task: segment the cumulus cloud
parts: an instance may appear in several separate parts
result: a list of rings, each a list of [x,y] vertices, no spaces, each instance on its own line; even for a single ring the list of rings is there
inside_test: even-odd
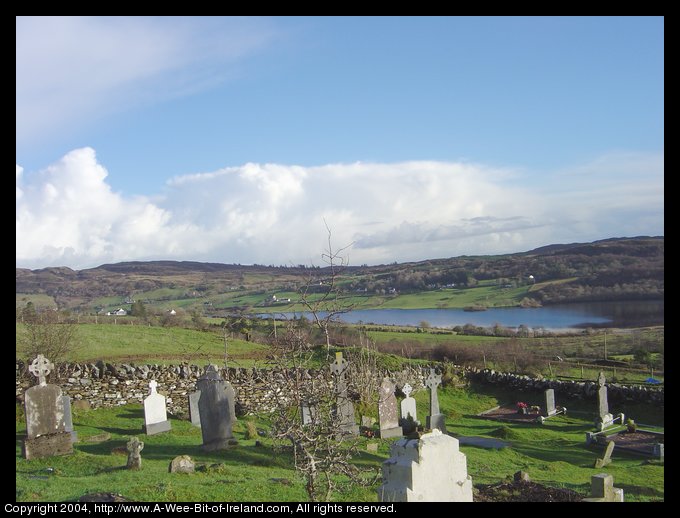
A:
[[[127,110],[143,102],[157,102],[205,88],[229,78],[237,61],[269,44],[275,37],[275,32],[266,19],[142,17],[16,17],[16,136],[18,145],[27,145],[58,129],[90,123],[114,111]]]
[[[170,179],[156,197],[125,197],[113,191],[107,183],[108,171],[98,162],[93,148],[76,149],[42,171],[26,172],[17,164],[16,174],[17,267],[66,266],[81,268],[116,261],[160,259],[193,260],[248,264],[322,264],[321,255],[328,243],[324,220],[331,228],[333,245],[338,248],[353,243],[349,253],[350,264],[371,264],[471,254],[509,253],[557,242],[585,241],[616,236],[663,233],[663,159],[657,156],[607,156],[588,164],[546,175],[540,185],[529,185],[523,172],[478,164],[419,161],[388,164],[378,163],[331,164],[313,167],[250,163],[207,173],[180,176]]]

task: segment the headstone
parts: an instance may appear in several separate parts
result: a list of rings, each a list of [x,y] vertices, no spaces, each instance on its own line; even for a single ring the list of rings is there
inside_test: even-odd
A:
[[[653,447],[653,455],[659,459],[660,460],[664,460],[664,443],[655,443]]]
[[[391,447],[391,457],[383,463],[383,483],[378,490],[378,499],[383,502],[469,502],[473,501],[471,477],[467,475],[466,457],[459,449],[459,440],[436,430],[424,435],[419,439],[401,439],[394,442]]]
[[[622,488],[617,488],[613,486],[613,478],[610,474],[603,473],[591,476],[591,491],[592,497],[586,498],[583,501],[594,502],[624,502],[624,493]]]
[[[398,421],[397,404],[395,393],[395,383],[386,376],[382,382],[379,392],[379,397],[378,408],[380,424],[380,437],[384,438],[403,436],[403,431]]]
[[[198,402],[200,398],[200,392],[198,390],[188,394],[189,408],[189,415],[192,425],[199,427],[201,426]]]
[[[197,382],[197,388],[201,392],[198,404],[203,442],[202,447],[204,451],[212,451],[228,448],[233,437],[232,428],[236,420],[235,411],[235,393],[230,383],[221,379],[216,366],[209,365],[204,374]]]
[[[544,416],[548,417],[556,415],[557,411],[555,404],[554,389],[545,389],[544,397],[545,395]]]
[[[66,431],[64,400],[61,388],[57,385],[47,384],[46,378],[55,366],[40,353],[29,367],[29,371],[38,378],[39,384],[26,390],[24,400],[27,435],[23,442],[23,455],[27,459],[69,454],[73,452],[72,439],[71,433]]]
[[[144,400],[144,416],[145,422],[143,426],[143,432],[148,435],[152,435],[171,430],[171,423],[167,420],[166,401],[166,397],[156,392],[157,384],[156,380],[150,380],[149,385],[150,393]]]
[[[416,430],[417,426],[421,423],[417,420],[416,401],[411,395],[412,389],[411,384],[405,383],[401,390],[407,396],[401,402],[400,409],[401,407],[401,416],[400,423],[404,435],[411,433]]]
[[[303,401],[301,405],[301,414],[302,422],[303,426],[312,424],[316,415],[316,408],[307,401]]]
[[[74,430],[73,425],[71,407],[71,401],[69,396],[63,394],[62,401],[64,409],[64,431],[69,433],[71,436],[71,441],[74,443],[78,441],[77,432]]]
[[[126,447],[128,452],[127,465],[127,469],[134,470],[142,469],[141,468],[142,461],[140,452],[144,449],[144,442],[142,442],[136,437],[132,437],[127,443]]]
[[[615,441],[608,441],[603,458],[597,458],[594,467],[599,469],[604,467],[611,463],[611,456],[615,446]]]
[[[335,414],[338,421],[338,426],[340,434],[347,434],[358,435],[359,431],[359,427],[355,422],[354,407],[348,395],[347,384],[345,377],[346,370],[348,365],[346,360],[342,357],[342,352],[337,352],[335,361],[330,365],[330,369],[335,379],[334,387],[336,396],[336,403]]]
[[[169,473],[193,473],[195,470],[195,464],[191,457],[187,455],[182,455],[174,458],[171,462],[169,466]]]
[[[425,385],[430,389],[430,415],[426,417],[426,427],[432,430],[437,429],[446,434],[445,416],[440,413],[437,391],[437,387],[441,384],[441,374],[436,374],[435,369],[431,368],[428,376],[425,381]]]
[[[373,453],[377,453],[378,449],[378,443],[367,443],[366,447],[366,451],[369,452]]]
[[[606,384],[606,379],[603,372],[600,370],[598,377],[598,417],[595,422],[598,431],[602,431],[609,425],[613,424],[613,415],[609,412],[607,390]]]

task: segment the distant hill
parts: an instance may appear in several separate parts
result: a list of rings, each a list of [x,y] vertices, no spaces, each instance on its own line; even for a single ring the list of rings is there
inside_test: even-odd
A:
[[[448,286],[473,287],[479,282],[493,280],[500,285],[520,286],[530,284],[527,296],[542,304],[569,301],[662,298],[664,291],[664,237],[641,236],[630,238],[615,238],[586,243],[554,244],[515,254],[480,256],[464,256],[385,265],[350,267],[344,270],[341,286],[346,292],[381,293],[413,293]],[[311,277],[322,279],[329,272],[319,267],[246,265],[196,262],[192,261],[136,261],[102,265],[95,268],[75,270],[65,267],[53,267],[34,270],[16,268],[17,306],[30,294],[53,297],[59,307],[89,310],[97,304],[114,303],[104,299],[142,298],[157,300],[199,300],[223,293],[261,294],[278,291],[294,291],[308,282]]]

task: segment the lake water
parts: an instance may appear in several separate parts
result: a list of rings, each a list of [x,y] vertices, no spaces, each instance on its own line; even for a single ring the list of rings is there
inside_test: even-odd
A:
[[[341,321],[352,323],[417,326],[424,320],[434,327],[451,328],[459,325],[472,324],[476,326],[489,327],[499,324],[504,327],[515,328],[523,324],[530,328],[542,327],[548,330],[560,330],[579,329],[587,327],[637,327],[664,324],[664,301],[649,301],[599,302],[578,303],[555,305],[538,308],[490,308],[485,311],[470,312],[459,309],[373,309],[352,311],[338,316]],[[274,313],[275,317],[294,318],[304,313]]]

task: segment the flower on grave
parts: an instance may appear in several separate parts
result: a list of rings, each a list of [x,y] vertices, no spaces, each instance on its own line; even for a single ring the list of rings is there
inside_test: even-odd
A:
[[[516,405],[518,409],[526,408],[528,407],[527,403],[523,402],[517,402]]]

